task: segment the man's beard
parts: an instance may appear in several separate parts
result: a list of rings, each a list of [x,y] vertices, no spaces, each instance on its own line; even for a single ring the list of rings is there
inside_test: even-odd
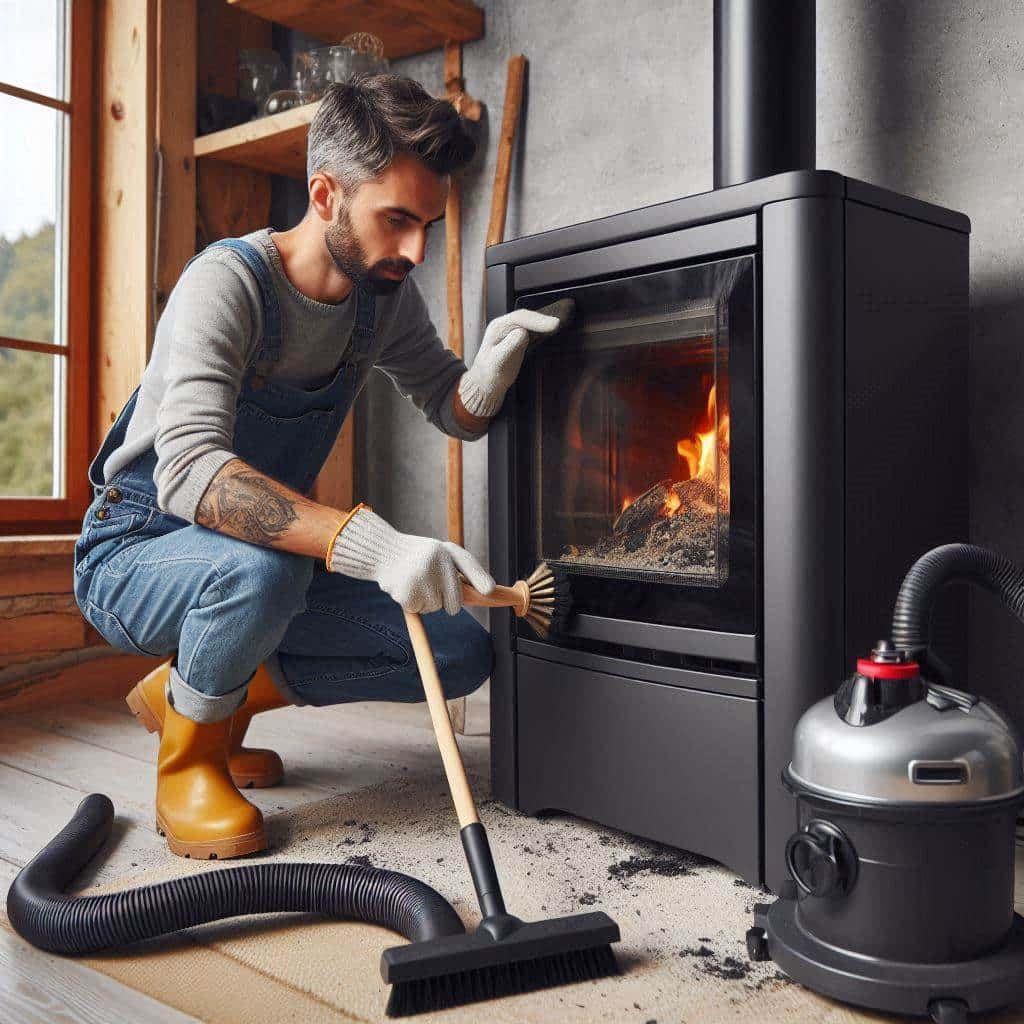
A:
[[[411,271],[415,265],[405,259],[384,259],[368,267],[365,251],[355,233],[350,216],[347,203],[343,203],[336,219],[325,232],[325,242],[329,253],[337,268],[358,286],[379,295],[394,293],[402,284],[405,278],[391,278],[382,276],[381,271],[385,270],[398,273]]]

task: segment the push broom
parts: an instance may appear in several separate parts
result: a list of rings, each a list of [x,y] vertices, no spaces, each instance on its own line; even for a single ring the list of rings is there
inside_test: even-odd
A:
[[[406,622],[459,823],[461,839],[483,917],[475,932],[407,944],[385,950],[381,962],[382,977],[393,986],[386,1011],[389,1016],[404,1016],[617,974],[619,970],[610,945],[621,938],[617,924],[602,911],[527,923],[506,911],[485,828],[480,822],[447,710],[444,694],[426,632],[419,614],[404,612]],[[569,598],[567,581],[543,564],[528,578],[510,587],[498,586],[486,597],[462,582],[463,603],[487,606],[509,606],[543,635],[567,614]]]

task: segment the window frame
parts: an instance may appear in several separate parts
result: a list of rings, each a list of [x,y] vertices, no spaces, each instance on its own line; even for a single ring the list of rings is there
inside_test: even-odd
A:
[[[90,383],[91,351],[91,254],[93,162],[93,79],[95,0],[72,0],[67,4],[70,41],[67,100],[59,100],[0,81],[0,93],[64,112],[68,115],[67,168],[67,224],[64,245],[65,253],[66,332],[61,345],[2,338],[1,348],[48,353],[55,359],[66,359],[66,387],[63,413],[65,497],[0,497],[0,531],[13,534],[37,532],[78,532],[81,518],[92,497],[87,475],[91,454],[91,424],[92,404]],[[55,308],[55,317],[63,312]]]

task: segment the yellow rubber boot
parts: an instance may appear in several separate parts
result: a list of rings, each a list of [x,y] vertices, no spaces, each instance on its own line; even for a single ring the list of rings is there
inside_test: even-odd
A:
[[[277,784],[282,780],[284,768],[280,757],[274,750],[262,748],[247,748],[241,745],[253,715],[285,706],[289,704],[276,687],[262,663],[249,681],[246,701],[234,713],[229,744],[229,764],[232,777],[239,788],[267,788]]]
[[[234,782],[240,788],[267,788],[278,784],[283,776],[283,765],[280,757],[274,750],[242,747],[242,742],[252,716],[257,713],[288,705],[274,685],[264,666],[260,665],[249,683],[246,701],[234,713],[228,749],[229,767]],[[170,659],[153,670],[132,689],[125,700],[129,708],[138,721],[150,732],[160,733],[167,704],[166,691],[172,660]]]
[[[157,771],[156,822],[158,831],[166,837],[171,851],[180,856],[202,859],[223,859],[242,856],[264,849],[268,846],[261,812],[244,798],[235,786],[228,769],[228,745],[232,718],[213,723],[197,723],[181,715],[170,705],[164,711]]]

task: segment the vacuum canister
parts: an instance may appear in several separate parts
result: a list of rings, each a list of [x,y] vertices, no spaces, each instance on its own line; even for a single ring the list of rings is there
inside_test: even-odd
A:
[[[970,581],[992,592],[1024,622],[1024,571],[993,553],[968,545],[952,544],[929,551],[907,572],[893,610],[891,640],[881,641],[833,695],[808,708],[795,727],[791,760],[782,779],[795,798],[796,826],[784,849],[789,878],[775,904],[755,906],[755,924],[747,933],[748,952],[754,960],[772,959],[794,979],[834,999],[895,1013],[929,1015],[940,1024],[961,1024],[973,1013],[1024,1001],[1024,918],[1014,913],[1014,864],[1016,819],[1024,800],[1021,739],[1012,723],[991,703],[949,685],[948,672],[929,647],[927,634],[934,596],[949,581]]]
[[[1014,838],[1017,812],[1024,800],[1021,747],[1015,728],[994,706],[966,692],[923,682],[917,665],[883,641],[834,695],[809,708],[796,726],[792,759],[783,780],[797,797],[799,827],[786,844],[787,868],[799,891],[796,913],[800,925],[822,941],[862,955],[920,963],[962,961],[994,949],[1006,938],[1013,920]]]

